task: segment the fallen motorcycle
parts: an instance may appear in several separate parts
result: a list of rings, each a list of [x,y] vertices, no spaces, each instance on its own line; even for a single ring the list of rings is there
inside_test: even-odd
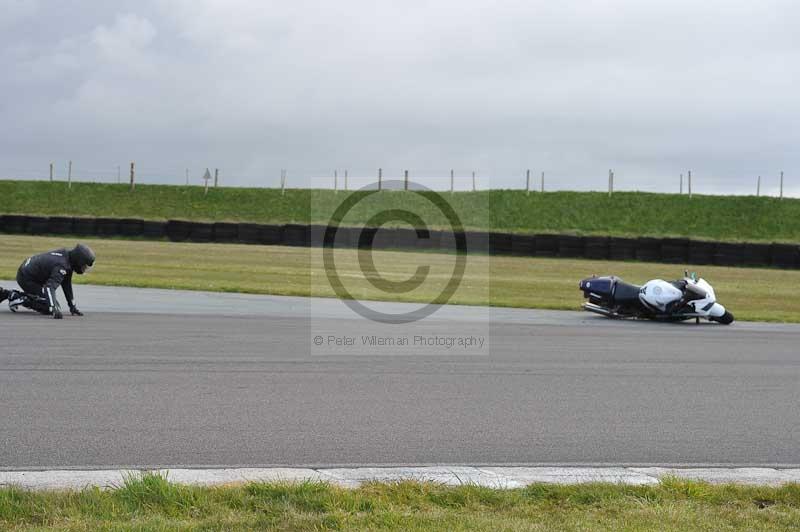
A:
[[[666,321],[681,321],[694,319],[699,323],[701,318],[727,325],[734,321],[734,315],[717,302],[713,287],[706,281],[695,274],[689,275],[687,271],[683,279],[669,282],[659,279],[651,280],[641,286],[630,284],[615,276],[591,277],[580,281],[579,287],[588,301],[582,305],[584,310],[612,318],[633,318]]]

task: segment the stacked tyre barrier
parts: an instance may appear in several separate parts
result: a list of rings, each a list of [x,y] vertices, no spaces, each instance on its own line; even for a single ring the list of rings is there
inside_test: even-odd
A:
[[[468,252],[484,254],[530,257],[545,257],[613,260],[702,265],[770,267],[800,269],[800,245],[784,243],[739,243],[706,241],[683,238],[626,238],[614,237],[469,231],[464,234]],[[89,218],[85,217],[2,215],[0,219],[0,233],[40,235],[55,235],[138,238],[155,240],[162,239],[177,242],[204,242],[319,247],[325,244],[326,226],[318,225],[288,224],[284,225],[224,222],[210,223],[181,220],[156,221],[125,218]],[[338,227],[334,243],[338,247],[366,247],[371,242],[372,248],[457,252],[455,237],[447,231],[400,228],[372,228]]]

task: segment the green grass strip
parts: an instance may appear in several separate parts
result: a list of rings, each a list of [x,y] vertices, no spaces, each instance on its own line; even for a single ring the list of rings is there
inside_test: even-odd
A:
[[[450,302],[459,304],[568,310],[578,310],[583,300],[577,281],[592,274],[616,274],[633,283],[641,283],[654,278],[672,279],[682,277],[684,269],[696,270],[714,286],[719,300],[740,320],[800,322],[800,299],[786,296],[786,288],[800,285],[800,271],[788,270],[656,264],[633,262],[482,256],[468,256],[465,275]],[[89,276],[75,276],[75,281],[108,285],[304,296],[334,297],[319,249],[278,246],[261,246],[88,239],[88,243],[98,254],[97,265]],[[423,284],[408,293],[394,294],[379,290],[369,283],[361,269],[357,251],[349,249],[335,252],[337,272],[354,297],[362,299],[429,302],[444,288],[453,270],[454,254],[377,251],[373,254],[377,272],[385,278],[396,281],[408,279],[420,264],[430,266],[430,272]],[[0,235],[0,279],[14,279],[20,263],[28,256],[55,248],[74,245],[76,240],[65,238]],[[81,289],[77,286],[76,297],[81,302]],[[82,310],[91,311],[90,302],[86,302]]]
[[[571,485],[535,484],[519,489],[493,489],[474,485],[450,486],[420,482],[370,483],[352,490],[318,482],[286,483],[255,483],[217,487],[202,487],[173,484],[163,476],[148,473],[129,476],[122,485],[106,490],[91,487],[80,491],[29,491],[12,487],[0,488],[0,528],[18,530],[240,530],[260,529],[281,530],[609,530],[794,530],[800,522],[800,484],[789,484],[779,487],[720,485],[665,477],[659,485],[635,486],[595,483]]]
[[[518,190],[441,193],[461,217],[466,229],[530,233],[542,232],[634,236],[677,236],[729,241],[761,241],[800,242],[800,199],[744,196],[694,196],[632,192],[619,192],[610,197],[605,193],[579,192],[526,193]],[[326,223],[347,193],[328,190],[289,189],[283,196],[278,189],[224,188],[213,189],[205,196],[200,186],[139,185],[132,193],[126,185],[74,183],[69,190],[64,182],[20,181],[0,181],[0,214],[21,214],[122,217],[162,220],[174,218],[201,221],[242,221],[266,223]],[[355,208],[346,222],[361,225],[376,211],[410,206],[433,228],[449,227],[443,215],[432,203],[417,198],[413,192],[383,191]]]

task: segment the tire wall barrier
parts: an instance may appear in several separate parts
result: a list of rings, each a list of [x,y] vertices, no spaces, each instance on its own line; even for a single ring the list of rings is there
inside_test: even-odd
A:
[[[95,235],[96,220],[93,218],[73,218],[73,230],[76,235],[84,236]]]
[[[637,243],[636,239],[630,238],[611,237],[609,240],[609,258],[612,260],[619,260],[624,261],[636,259],[636,251]]]
[[[597,260],[635,260],[650,262],[695,265],[745,266],[767,266],[800,270],[800,245],[779,243],[738,243],[705,241],[682,238],[628,238],[614,237],[467,231],[465,235],[468,252],[473,253],[527,257],[583,258]],[[302,247],[323,245],[326,226],[294,224],[281,225],[219,222],[209,223],[180,220],[156,221],[135,219],[97,218],[53,216],[0,215],[0,233],[14,234],[122,237],[169,240],[176,242],[205,242],[295,246]],[[455,239],[449,232],[432,230],[418,234],[413,228],[366,228],[367,234],[372,233],[374,249],[406,249],[455,251]],[[362,230],[354,227],[338,227],[334,241],[337,247],[358,247]]]
[[[214,242],[214,224],[210,223],[190,223],[189,239],[193,242]]]
[[[95,223],[96,235],[101,236],[121,236],[121,220],[112,218],[96,218]]]
[[[35,216],[28,217],[27,233],[32,234],[39,234],[47,232],[49,228],[49,218],[45,217]]]
[[[585,255],[585,238],[583,237],[570,235],[560,235],[558,238],[558,256],[566,258],[583,258]]]
[[[283,239],[282,244],[288,246],[305,247],[309,246],[311,241],[310,236],[311,229],[310,226],[295,224],[286,224],[283,229]]]
[[[661,250],[661,240],[654,238],[637,238],[635,246],[635,258],[640,261],[645,262],[661,262],[662,257]]]
[[[590,236],[585,238],[585,242],[584,257],[589,259],[602,260],[608,259],[610,254],[610,239],[607,237]]]
[[[70,217],[49,217],[48,233],[59,235],[67,235],[74,234],[74,227],[75,229],[74,219]]]
[[[120,219],[119,222],[119,233],[124,236],[129,237],[134,237],[143,235],[144,225],[144,221],[136,219]]]

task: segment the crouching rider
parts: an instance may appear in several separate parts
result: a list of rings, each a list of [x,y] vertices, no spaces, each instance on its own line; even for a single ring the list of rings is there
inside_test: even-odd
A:
[[[62,319],[62,312],[55,292],[59,286],[63,289],[71,315],[82,316],[83,314],[75,304],[72,283],[72,273],[83,274],[90,270],[95,261],[95,253],[85,244],[78,244],[72,249],[58,249],[30,257],[23,262],[17,273],[17,282],[23,292],[0,289],[0,301],[9,298],[9,308],[15,312],[21,306],[34,310],[42,314],[50,315],[57,319]]]

